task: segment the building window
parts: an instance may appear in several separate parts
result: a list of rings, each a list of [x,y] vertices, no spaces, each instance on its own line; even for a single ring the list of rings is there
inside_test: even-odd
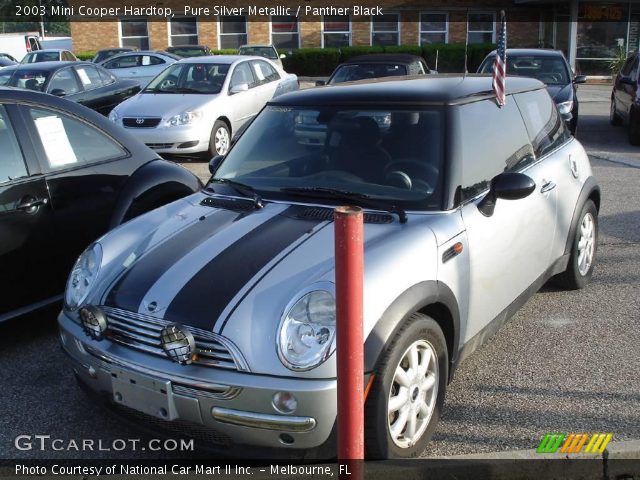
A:
[[[448,14],[445,12],[428,12],[420,14],[420,44],[443,43],[448,43]]]
[[[271,16],[271,36],[272,44],[278,49],[283,49],[285,50],[299,47],[299,30],[297,17],[293,16]]]
[[[174,46],[183,45],[198,45],[198,30],[196,17],[180,17],[176,18],[170,19],[169,29],[170,39],[170,45]]]
[[[399,14],[385,14],[373,17],[372,18],[372,25],[371,44],[374,46],[381,46],[398,45],[400,40],[399,29]]]
[[[239,47],[248,43],[247,32],[247,17],[243,15],[238,16],[219,16],[219,48],[224,49],[236,49]]]
[[[351,45],[351,24],[349,15],[340,15],[336,16],[323,16],[323,47],[337,48]]]
[[[149,38],[147,24],[147,20],[143,18],[139,19],[124,19],[120,21],[120,41],[122,47],[127,47],[136,48],[140,50],[149,50]]]
[[[468,14],[467,35],[468,43],[495,43],[495,13],[487,13],[477,12]]]

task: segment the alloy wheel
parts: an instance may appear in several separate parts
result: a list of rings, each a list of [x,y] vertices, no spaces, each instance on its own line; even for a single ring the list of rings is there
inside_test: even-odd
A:
[[[590,212],[583,217],[580,227],[580,235],[578,243],[578,267],[579,273],[583,276],[587,275],[591,267],[593,259],[595,243],[595,224],[594,219]]]

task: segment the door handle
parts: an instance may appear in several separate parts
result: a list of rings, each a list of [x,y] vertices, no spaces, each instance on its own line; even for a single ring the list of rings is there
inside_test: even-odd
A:
[[[541,188],[541,193],[546,193],[552,190],[556,187],[556,184],[552,181],[545,181]]]
[[[44,198],[40,199],[37,199],[33,197],[26,197],[16,206],[16,210],[24,211],[27,213],[34,213],[38,210],[40,206],[44,206],[48,203],[48,199]]]

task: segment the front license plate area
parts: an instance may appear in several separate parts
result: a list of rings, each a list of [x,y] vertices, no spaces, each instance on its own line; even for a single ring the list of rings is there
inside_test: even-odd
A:
[[[138,374],[138,373],[118,368],[112,368],[111,373],[113,400],[117,403],[164,420],[174,420],[177,416],[175,405],[172,393],[171,382],[156,379]]]

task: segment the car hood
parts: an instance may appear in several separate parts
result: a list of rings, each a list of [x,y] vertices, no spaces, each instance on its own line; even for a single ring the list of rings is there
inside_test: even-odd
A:
[[[573,99],[573,93],[572,84],[565,85],[547,85],[547,91],[556,104],[569,101]]]
[[[219,94],[163,94],[139,93],[139,94],[125,101],[116,108],[119,115],[125,117],[155,117],[168,118],[174,115],[189,111],[201,109],[217,98]]]

